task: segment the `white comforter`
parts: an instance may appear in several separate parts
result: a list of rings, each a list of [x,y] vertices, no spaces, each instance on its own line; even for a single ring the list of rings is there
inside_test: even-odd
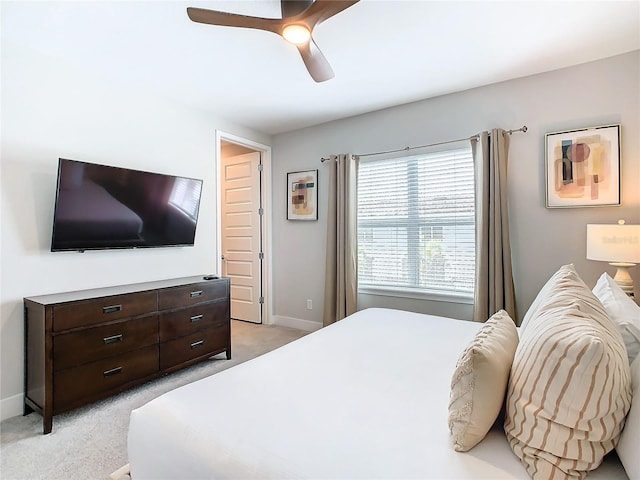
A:
[[[447,420],[450,381],[458,356],[480,327],[476,323],[385,309],[368,309],[263,356],[165,394],[132,412],[129,435],[129,460],[133,480],[155,479],[252,479],[380,479],[385,478],[482,479],[527,479],[527,474],[510,448],[501,430],[492,431],[480,444],[467,453],[456,453],[451,446]],[[618,462],[591,473],[588,478],[627,478]]]

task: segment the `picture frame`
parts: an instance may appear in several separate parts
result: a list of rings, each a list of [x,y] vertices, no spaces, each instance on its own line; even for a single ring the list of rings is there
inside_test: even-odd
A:
[[[546,208],[565,208],[607,206],[619,206],[621,201],[620,190],[620,123],[602,126],[582,128],[545,134],[545,160]]]
[[[318,169],[312,170],[296,171],[287,173],[287,220],[294,220],[313,221],[318,220]]]

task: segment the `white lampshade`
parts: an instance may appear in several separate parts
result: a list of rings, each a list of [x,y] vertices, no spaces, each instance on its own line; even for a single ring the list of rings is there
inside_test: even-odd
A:
[[[620,263],[631,263],[636,264],[640,263],[640,225],[610,224],[587,224],[587,259]]]
[[[640,225],[625,225],[623,219],[617,224],[587,224],[587,259],[605,261],[616,268],[615,281],[627,295],[634,297],[633,280],[628,270],[640,262]]]

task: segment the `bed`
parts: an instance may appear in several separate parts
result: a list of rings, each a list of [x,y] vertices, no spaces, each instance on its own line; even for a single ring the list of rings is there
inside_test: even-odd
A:
[[[461,353],[484,324],[394,310],[377,308],[360,311],[335,324],[317,331],[267,354],[163,395],[132,412],[128,440],[131,479],[287,479],[391,479],[527,479],[529,475],[511,448],[501,426],[494,427],[478,445],[464,453],[453,451],[447,419],[452,374]],[[589,474],[589,479],[628,479],[618,457],[611,453],[600,467]]]

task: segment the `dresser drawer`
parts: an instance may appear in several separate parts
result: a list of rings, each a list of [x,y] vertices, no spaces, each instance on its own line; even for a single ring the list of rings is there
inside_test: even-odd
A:
[[[163,342],[194,333],[194,332],[218,326],[222,326],[228,323],[229,309],[227,302],[219,302],[215,303],[205,304],[189,308],[168,313],[161,314],[159,324],[159,337],[161,342]]]
[[[77,367],[58,372],[54,378],[53,393],[55,411],[64,411],[68,405],[77,403],[82,399],[94,397],[99,397],[102,393],[158,372],[158,349],[157,344]]]
[[[58,304],[53,307],[53,330],[58,331],[101,323],[157,311],[157,291],[148,291],[138,293],[110,296],[64,304]]]
[[[204,330],[184,337],[160,344],[160,368],[163,370],[182,363],[208,354],[212,352],[218,353],[227,347],[229,332],[229,325],[224,325],[207,330]]]
[[[130,320],[126,320],[103,326],[89,328],[84,330],[58,335],[53,338],[53,349],[54,367],[56,371],[61,370],[121,354],[145,346],[157,344],[158,340],[158,315]]]
[[[159,309],[164,310],[195,305],[201,303],[216,300],[222,300],[228,298],[228,288],[229,280],[220,279],[203,282],[183,287],[176,287],[159,290],[158,296]]]

